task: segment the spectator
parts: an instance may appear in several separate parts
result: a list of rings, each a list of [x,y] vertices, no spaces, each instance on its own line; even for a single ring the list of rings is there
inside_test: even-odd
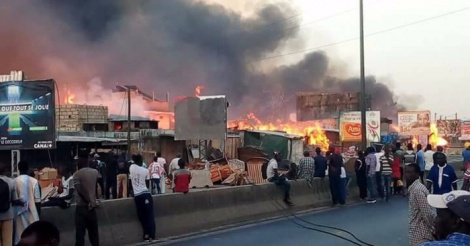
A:
[[[406,150],[403,156],[403,168],[411,164],[416,164],[416,155],[414,152],[413,146],[410,142],[407,146],[407,152]],[[406,178],[403,179],[404,185],[406,187],[410,187],[408,186],[411,185],[406,183]],[[407,195],[407,191],[405,188],[403,195],[405,196]]]
[[[464,151],[462,152],[463,162],[463,170],[464,172],[470,168],[470,144],[468,144],[468,145]]]
[[[60,233],[56,226],[49,222],[43,221],[37,221],[32,224],[25,229],[21,236],[21,240],[20,241],[19,246],[56,246],[60,245]]]
[[[403,182],[401,180],[401,172],[400,170],[401,158],[397,153],[396,149],[394,149],[393,154],[393,160],[391,168],[392,168],[392,175],[393,183],[394,195],[400,194],[402,191],[403,186]]]
[[[266,172],[267,172],[267,178],[269,182],[274,183],[282,189],[284,193],[284,197],[283,201],[289,206],[292,206],[293,204],[290,199],[290,184],[287,180],[287,178],[283,175],[279,175],[278,170],[278,164],[282,159],[280,153],[276,152],[274,152],[273,158],[269,161]]]
[[[91,162],[89,166],[92,168],[97,170],[99,174],[98,179],[98,186],[97,197],[101,197],[100,198],[104,197],[106,188],[105,186],[106,172],[105,173],[106,167],[106,163],[102,162],[100,159],[100,155],[96,153],[92,153],[91,155],[92,157]]]
[[[376,203],[377,191],[377,184],[376,173],[377,159],[375,155],[375,151],[373,147],[370,147],[367,149],[365,161],[367,168],[367,188],[369,192],[369,197],[368,195],[367,203]]]
[[[375,171],[376,171],[376,173],[375,178],[376,176],[377,193],[380,197],[380,198],[384,199],[385,197],[383,183],[381,171],[381,164],[380,159],[384,154],[384,149],[382,144],[376,144],[374,148],[375,149],[376,165],[377,163]]]
[[[440,152],[436,152],[434,155],[434,163],[436,164],[431,169],[427,178],[427,186],[430,191],[432,190],[432,194],[442,194],[447,193],[452,191],[452,189],[457,190],[457,177],[454,169],[451,165],[447,165],[447,160],[446,155]]]
[[[179,165],[178,164],[180,158],[181,160],[181,154],[177,154],[175,158],[171,160],[171,161],[168,167],[168,172],[167,172],[170,177],[170,178],[172,181],[171,189],[172,188],[174,187],[173,177],[173,172],[179,169]]]
[[[155,186],[158,194],[162,194],[161,185],[161,179],[165,179],[165,171],[164,167],[166,163],[165,159],[161,157],[161,153],[159,151],[155,157],[154,156],[154,160],[151,164],[150,163],[149,170],[152,186],[153,188],[153,183]],[[156,189],[151,189],[154,190]]]
[[[330,189],[332,197],[332,205],[334,206],[338,204],[343,205],[345,204],[345,192],[346,194],[345,186],[341,177],[341,169],[343,166],[343,159],[341,155],[336,152],[334,146],[330,146],[329,150],[330,154],[328,157],[328,173],[330,185]]]
[[[326,176],[327,164],[327,159],[326,157],[322,155],[322,151],[321,150],[318,146],[315,151],[316,152],[316,156],[314,158],[314,177],[323,178]]]
[[[356,177],[357,185],[359,189],[360,198],[364,200],[367,198],[367,172],[364,153],[363,151],[358,151],[358,158],[356,159],[355,166]]]
[[[435,222],[435,228],[437,239],[441,241],[426,242],[420,245],[423,246],[445,246],[470,245],[470,192],[464,191],[453,191],[443,195],[429,195],[427,199],[428,203],[433,207],[437,209],[437,218]]]
[[[174,181],[175,187],[173,188],[173,192],[189,193],[189,187],[192,176],[191,177],[191,172],[185,168],[186,164],[186,163],[183,159],[179,159],[178,161],[179,169],[174,171]]]
[[[113,156],[109,163],[106,166],[106,188],[105,195],[106,199],[110,199],[112,195],[113,200],[117,198],[117,184],[118,164],[118,156]]]
[[[99,246],[98,220],[97,219],[96,208],[98,205],[96,190],[99,174],[97,170],[89,167],[88,161],[81,156],[77,164],[78,170],[74,175],[73,181],[75,189],[76,212],[75,213],[76,239],[76,246],[81,246],[85,245],[85,236],[87,230],[91,246]]]
[[[18,198],[25,203],[23,207],[18,207],[16,215],[15,238],[15,242],[18,243],[20,239],[20,235],[24,230],[27,227],[31,224],[39,220],[38,208],[37,208],[36,204],[40,205],[41,200],[41,196],[39,188],[39,182],[35,178],[28,176],[29,170],[29,166],[28,162],[24,161],[20,161],[18,164],[18,168],[20,175],[15,179],[16,185],[16,190]]]
[[[434,152],[432,149],[432,145],[430,144],[428,144],[424,153],[425,167],[425,171],[424,178],[426,178],[428,176],[429,172],[434,165],[434,161],[433,158]]]
[[[405,167],[405,177],[409,185],[409,235],[410,245],[414,246],[427,241],[433,240],[433,230],[434,212],[431,206],[429,206],[426,199],[429,193],[425,186],[420,181],[420,170],[418,164],[410,164]]]
[[[49,197],[47,201],[42,204],[43,207],[57,206],[65,209],[66,208],[70,207],[71,201],[73,197],[74,191],[73,180],[73,176],[71,170],[68,168],[63,168],[62,171],[61,183],[58,190],[58,195],[51,197]]]
[[[308,151],[304,151],[303,156],[300,160],[299,163],[299,167],[298,178],[303,179],[304,179],[310,184],[312,183],[314,175],[314,171],[315,166],[314,163],[314,159],[310,156],[310,152]]]
[[[117,183],[117,194],[118,192],[117,198],[124,198],[128,197],[128,178],[129,168],[125,158],[120,158],[118,161]]]
[[[0,233],[0,245],[7,245],[9,246],[13,245],[13,232],[15,213],[14,203],[18,202],[18,197],[16,191],[16,184],[14,180],[6,176],[7,169],[7,165],[0,161]]]
[[[463,179],[462,190],[465,190],[470,192],[470,167],[469,167],[464,174]]]
[[[384,190],[385,190],[384,195],[385,199],[388,203],[390,196],[391,178],[392,172],[392,168],[391,166],[393,162],[393,158],[390,154],[390,149],[387,145],[384,149],[384,155],[380,158],[381,168],[381,172]]]
[[[134,163],[129,167],[130,173],[130,177],[133,189],[134,196],[134,200],[136,205],[137,214],[143,230],[143,240],[147,242],[153,241],[155,238],[155,224],[153,204],[153,200],[151,195],[146,185],[146,179],[149,173],[147,169],[142,166],[143,164],[142,155],[133,155],[132,159]]]
[[[416,158],[416,162],[420,168],[420,178],[422,183],[424,183],[425,165],[424,153],[421,144],[418,144],[417,147]]]

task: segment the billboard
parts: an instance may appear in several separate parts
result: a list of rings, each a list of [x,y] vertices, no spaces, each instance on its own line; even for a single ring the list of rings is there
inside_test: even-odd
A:
[[[346,111],[355,111],[359,110],[359,104],[360,100],[359,93],[327,93],[307,92],[297,93],[296,104],[296,109],[297,121],[307,121],[312,120],[338,118],[341,112]]]
[[[358,142],[362,140],[361,127],[361,111],[353,111],[351,112],[345,112],[341,113],[340,122],[340,131],[341,141],[346,142]],[[366,118],[367,142],[380,142],[380,111],[366,111]]]
[[[4,82],[0,82],[0,150],[27,149],[50,149],[55,148],[56,144],[55,123],[55,93],[53,80],[43,80],[39,81],[26,81]]]
[[[451,137],[456,137],[460,135],[461,129],[461,120],[455,119],[451,120],[437,120],[436,123],[438,131],[440,136]]]
[[[430,115],[430,111],[409,111],[405,112],[398,112],[398,123],[399,127],[400,135],[412,136],[425,135],[429,135],[430,131],[431,120]]]
[[[197,140],[220,139],[224,139],[226,134],[227,120],[227,102],[225,96],[203,96],[199,97],[188,97],[177,102],[175,106],[175,140]]]
[[[460,140],[470,140],[470,121],[463,121],[461,124],[461,133]]]

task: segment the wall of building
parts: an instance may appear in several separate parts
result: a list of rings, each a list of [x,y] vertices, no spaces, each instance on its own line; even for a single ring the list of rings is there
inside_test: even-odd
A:
[[[83,131],[83,123],[107,123],[108,117],[108,108],[105,106],[83,105],[72,104],[68,105],[60,105],[56,107],[56,123],[58,131],[67,132],[72,132]]]

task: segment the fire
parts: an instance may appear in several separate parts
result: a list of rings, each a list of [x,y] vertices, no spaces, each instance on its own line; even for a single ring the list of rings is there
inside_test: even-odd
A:
[[[305,138],[306,143],[310,145],[314,145],[320,147],[323,151],[327,151],[329,147],[330,143],[324,131],[318,123],[312,125],[305,122],[283,122],[282,120],[278,119],[273,122],[269,122],[269,123],[261,121],[254,113],[248,113],[245,120],[239,121],[235,123],[237,124],[230,127],[235,127],[240,130],[251,130],[274,131],[280,131],[285,132],[289,134],[301,136]]]
[[[64,102],[66,104],[74,104],[75,94],[71,93],[69,89],[68,91],[67,89],[66,94]]]
[[[429,139],[429,143],[435,146],[444,146],[448,145],[448,141],[445,139],[439,136],[439,134],[437,126],[435,123],[432,123],[430,128],[431,132]]]
[[[195,96],[200,96],[202,92],[202,89],[205,88],[201,85],[197,85],[195,88]]]

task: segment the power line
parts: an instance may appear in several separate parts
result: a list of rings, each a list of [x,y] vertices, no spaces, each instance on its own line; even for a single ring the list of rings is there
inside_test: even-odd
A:
[[[448,12],[438,15],[426,18],[412,22],[392,27],[367,34],[365,37],[369,37],[396,30],[404,28],[410,26],[419,24],[425,22],[444,17],[450,15],[466,11],[470,9],[470,6],[467,7]],[[293,51],[288,53],[280,54],[262,58],[255,61],[262,61],[291,55],[295,54],[308,52],[310,51],[317,50],[349,42],[357,40],[360,37],[355,37],[336,42],[323,45],[305,49]]]

